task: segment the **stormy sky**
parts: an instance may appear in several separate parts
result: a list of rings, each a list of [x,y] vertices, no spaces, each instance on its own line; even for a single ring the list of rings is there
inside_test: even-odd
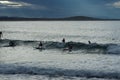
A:
[[[120,0],[0,0],[0,16],[8,16],[12,17],[10,16],[19,17],[45,17],[43,18],[50,17],[61,17],[78,16],[87,16],[91,17],[106,18],[115,18],[120,19]]]

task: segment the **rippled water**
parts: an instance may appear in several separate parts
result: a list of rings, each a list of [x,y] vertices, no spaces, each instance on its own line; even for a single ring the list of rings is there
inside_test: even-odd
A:
[[[120,65],[120,56],[119,51],[120,53],[120,47],[119,43],[120,39],[119,35],[120,31],[120,25],[119,21],[25,21],[21,22],[0,22],[0,30],[3,31],[3,39],[0,43],[0,80],[115,80],[120,79],[120,69],[119,71]],[[58,48],[58,47],[61,43],[62,38],[66,38],[66,42],[73,41],[74,46],[75,46],[79,47],[77,48],[79,49],[73,48],[76,49],[71,52],[67,51],[63,51],[63,48]],[[44,45],[46,45],[46,49],[41,51],[34,48],[34,47],[38,46],[39,42],[37,41],[44,41]],[[10,40],[15,40],[16,43],[17,43],[15,47],[10,47],[5,45],[8,45]],[[88,40],[90,40],[92,43],[96,43],[94,44],[88,45]],[[103,53],[104,48],[105,49],[105,53]]]
[[[89,40],[93,41],[91,42],[106,43],[119,43],[120,39],[119,35],[120,31],[120,27],[119,21],[27,21],[23,22],[0,22],[0,30],[4,31],[4,38],[9,39],[29,40],[40,40],[57,41],[61,41],[62,38],[65,37],[67,41],[72,41],[87,42]]]

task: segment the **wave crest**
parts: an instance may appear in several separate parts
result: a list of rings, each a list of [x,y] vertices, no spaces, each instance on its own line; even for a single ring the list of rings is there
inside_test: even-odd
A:
[[[120,45],[118,44],[103,44],[93,43],[89,44],[78,42],[66,42],[65,44],[61,42],[47,41],[42,41],[45,48],[48,49],[59,49],[69,47],[67,46],[72,45],[74,50],[84,49],[87,50],[97,49],[104,50],[105,53],[108,54],[120,54]],[[34,41],[26,40],[28,41],[20,40],[16,40],[2,39],[4,40],[0,40],[0,47],[12,47],[10,46],[9,45],[10,40],[11,41],[16,45],[14,46],[19,46],[23,45],[26,46],[30,46],[35,47],[33,46],[38,46],[39,42],[40,41]]]

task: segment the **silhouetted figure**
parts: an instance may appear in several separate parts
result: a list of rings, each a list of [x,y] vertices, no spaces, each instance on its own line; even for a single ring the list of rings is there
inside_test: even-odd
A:
[[[2,39],[3,34],[0,30],[0,39]]]
[[[68,47],[70,53],[72,51],[73,47],[74,46],[70,45]]]
[[[40,42],[38,47],[40,48],[43,48],[43,45],[41,41]]]
[[[14,42],[15,41],[10,41],[9,44],[9,46],[13,47],[16,46]]]
[[[112,40],[115,40],[113,37]]]
[[[65,43],[65,38],[63,38],[62,42]]]
[[[89,44],[91,44],[91,41],[88,41]]]

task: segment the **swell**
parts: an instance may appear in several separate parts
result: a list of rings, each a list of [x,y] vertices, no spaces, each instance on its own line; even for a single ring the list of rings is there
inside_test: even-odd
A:
[[[104,44],[92,43],[90,44],[78,42],[68,42],[64,43],[60,42],[48,41],[42,41],[43,45],[45,49],[57,49],[66,48],[70,45],[72,45],[74,51],[75,50],[81,50],[79,49],[92,50],[97,49],[102,50],[106,53],[111,54],[119,54],[120,52],[120,45],[118,44]],[[25,46],[29,46],[33,47],[33,48],[38,46],[40,41],[36,41],[26,40],[16,40],[2,39],[4,40],[0,40],[0,47],[11,47],[13,46],[9,46],[9,42],[11,42],[11,40],[14,44],[14,48],[16,46],[20,46],[24,45]]]

